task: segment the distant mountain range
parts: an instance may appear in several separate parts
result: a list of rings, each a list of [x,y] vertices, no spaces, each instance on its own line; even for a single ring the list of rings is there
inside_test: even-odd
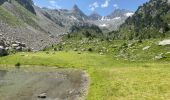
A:
[[[110,15],[106,16],[101,16],[97,13],[96,12],[92,13],[89,17],[90,20],[89,20],[91,23],[96,25],[99,26],[99,27],[107,32],[115,30],[118,30],[121,24],[123,24],[127,18],[133,15],[134,13],[131,11],[123,9],[117,9],[113,11]]]
[[[72,26],[84,26],[89,25],[87,26],[94,25],[99,26],[103,31],[104,32],[108,32],[113,30],[117,30],[122,23],[130,16],[133,15],[133,12],[126,10],[122,10],[118,9],[109,15],[103,17],[96,13],[91,14],[90,16],[85,15],[78,7],[76,4],[71,10],[61,9],[56,9],[40,8],[34,5],[32,0],[0,0],[0,33],[6,38],[7,38],[12,41],[20,41],[25,42],[27,46],[37,50],[43,49],[45,47],[56,43],[60,41],[61,40],[59,36],[63,34],[67,34]]]
[[[62,24],[66,26],[71,25],[71,26],[74,25],[79,25],[81,26],[85,24],[93,24],[98,26],[103,29],[103,28],[107,29],[107,33],[109,31],[117,30],[122,23],[124,23],[125,20],[129,17],[133,15],[133,12],[128,10],[122,9],[117,9],[113,11],[110,15],[106,16],[102,16],[96,12],[94,12],[89,16],[85,15],[78,7],[77,5],[74,5],[72,9],[73,10],[62,10],[64,9],[52,10],[53,9],[44,8],[41,10],[45,11],[46,15],[47,13],[52,19],[53,17],[53,21],[55,21],[54,19],[59,19],[57,20]],[[62,15],[62,20],[61,18]]]

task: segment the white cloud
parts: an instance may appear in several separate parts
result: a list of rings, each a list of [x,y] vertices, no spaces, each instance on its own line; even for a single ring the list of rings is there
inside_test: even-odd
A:
[[[116,10],[117,9],[119,8],[118,4],[114,4],[113,6]]]
[[[110,0],[104,0],[106,1],[102,4],[101,5],[102,8],[107,8],[109,5]]]
[[[56,3],[56,1],[52,0],[51,0],[48,2],[52,5],[55,5]]]
[[[99,7],[99,6],[98,2],[94,2],[93,4],[89,5],[90,9],[90,10],[94,11],[95,9]]]
[[[55,0],[49,0],[50,6],[48,6],[48,8],[53,9],[61,9],[61,8],[57,3]]]

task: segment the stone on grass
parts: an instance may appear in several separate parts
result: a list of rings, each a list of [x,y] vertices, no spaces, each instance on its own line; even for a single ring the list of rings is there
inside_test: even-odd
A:
[[[16,47],[16,51],[22,51],[22,47],[18,46],[20,47]]]
[[[81,51],[86,51],[86,49],[84,48],[82,48]]]
[[[72,49],[75,51],[78,51],[78,49],[76,48]]]
[[[147,50],[151,47],[149,46],[147,46],[143,48],[143,50]]]
[[[102,52],[98,53],[101,55],[104,55],[104,53]]]
[[[163,46],[170,45],[170,39],[166,39],[168,40],[164,40],[159,42],[159,46]]]
[[[163,55],[163,53],[162,53],[157,56],[155,56],[155,59],[158,60],[165,58]]]

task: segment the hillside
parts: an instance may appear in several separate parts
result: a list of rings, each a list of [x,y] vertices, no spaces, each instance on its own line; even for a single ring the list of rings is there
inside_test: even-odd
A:
[[[132,17],[129,17],[121,27],[120,30],[120,38],[129,39],[135,39],[133,38],[142,39],[155,38],[168,36],[170,32],[169,33],[170,23],[170,5],[168,0],[150,0],[150,1],[146,3],[142,6],[140,6]]]
[[[127,17],[129,17],[125,15],[130,11],[122,10],[117,10],[113,12],[110,16],[115,15],[111,17],[101,17],[97,20],[94,14],[90,16],[85,15],[78,7],[76,4],[71,10],[61,9],[56,9],[40,8],[34,5],[32,0],[4,0],[0,2],[0,24],[1,28],[0,32],[7,41],[8,42],[16,41],[17,42],[22,42],[26,44],[27,48],[31,48],[33,50],[41,50],[46,47],[50,46],[57,43],[61,40],[60,35],[69,33],[72,26],[81,26],[79,27],[85,26],[94,25],[93,24],[100,27],[101,28],[103,32],[108,32],[113,30],[117,30]],[[99,14],[98,17],[100,16]]]
[[[58,32],[59,28],[61,31],[60,31],[61,33],[63,29],[44,16],[40,16],[42,15],[38,9],[28,0],[28,2],[25,0],[22,2],[23,1],[8,0],[10,1],[5,1],[1,3],[0,8],[1,12],[0,13],[0,24],[1,28],[0,32],[3,36],[4,38],[8,39],[9,42],[16,41],[23,42],[28,46],[26,47],[31,48],[35,50],[39,50],[44,48],[46,46],[56,43],[61,39],[56,36],[60,33]],[[45,21],[44,23],[42,22]]]

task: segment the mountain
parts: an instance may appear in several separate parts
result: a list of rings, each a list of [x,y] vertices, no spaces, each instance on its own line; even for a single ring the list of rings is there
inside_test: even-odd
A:
[[[107,16],[107,18],[111,18],[110,19],[118,17],[125,18],[132,16],[134,13],[131,11],[124,9],[117,9],[115,10],[111,13],[111,14]]]
[[[114,31],[119,29],[120,25],[124,23],[126,19],[134,14],[133,12],[128,10],[122,9],[117,9],[115,10],[110,14],[107,16],[100,16],[99,14],[95,13],[91,14],[89,17],[90,21],[89,19],[89,22],[98,26],[102,29],[104,33],[111,32],[109,31]]]
[[[63,28],[64,28],[65,32],[65,33],[69,33],[71,29],[72,26],[87,26],[92,24],[87,22],[88,18],[77,6],[76,4],[71,10],[61,9],[51,9],[45,8],[41,9],[42,14],[52,21],[56,24]]]
[[[16,41],[23,42],[27,45],[26,46],[35,50],[39,50],[45,48],[43,47],[49,46],[60,41],[60,37],[59,39],[58,35],[65,32],[65,29],[56,24],[52,21],[43,15],[40,8],[34,6],[32,1],[30,0],[6,0],[2,2],[1,1],[0,10],[0,34],[2,34],[4,38],[8,39],[9,42]]]
[[[16,0],[16,1],[26,8],[26,9],[35,14],[36,13],[33,6],[34,4],[32,0]],[[10,2],[11,2],[11,1],[10,0]]]
[[[78,7],[77,5],[74,5],[72,11],[71,9],[71,14],[79,20],[82,20],[83,21],[88,18]]]
[[[88,27],[95,26],[95,30],[97,26],[101,28],[103,32],[109,32],[113,30],[117,30],[122,23],[123,23],[126,18],[127,17],[121,17],[129,12],[129,11],[126,12],[123,10],[116,14],[118,16],[107,17],[109,16],[103,17],[96,13],[91,14],[93,15],[88,16],[81,11],[76,4],[75,4],[71,10],[63,9],[56,9],[40,8],[34,5],[32,0],[0,0],[0,35],[2,34],[4,38],[10,42],[14,41],[19,42],[25,43],[28,48],[31,48],[35,50],[41,50],[46,47],[57,43],[61,41],[61,37],[63,34],[67,34],[71,31],[73,26],[80,27]],[[110,16],[115,14],[113,12]],[[120,14],[120,19],[119,17]]]
[[[96,12],[93,12],[89,17],[88,15],[89,20],[101,20],[102,18],[103,17]]]
[[[170,33],[169,31],[168,33],[170,26],[170,7],[169,0],[150,0],[150,1],[146,3],[142,6],[140,6],[132,17],[128,18],[122,26],[121,25],[120,32],[121,36],[119,37],[126,39],[135,39],[133,38],[140,39],[144,39],[160,37],[164,37]]]

